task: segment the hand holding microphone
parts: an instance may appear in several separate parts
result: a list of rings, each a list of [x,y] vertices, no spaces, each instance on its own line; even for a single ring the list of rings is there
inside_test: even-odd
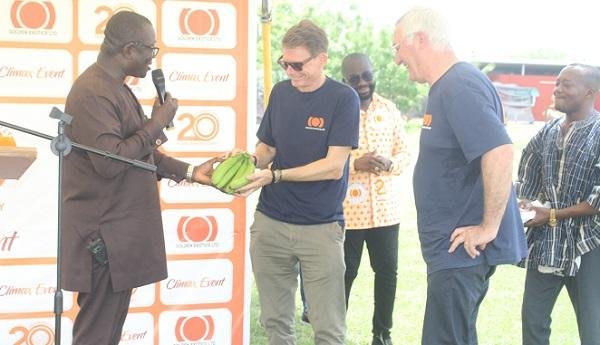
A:
[[[152,70],[152,79],[157,91],[157,96],[160,107],[154,106],[152,116],[162,123],[168,129],[175,128],[172,120],[175,115],[178,105],[177,99],[171,97],[169,93],[165,89],[165,80],[164,75],[161,69]]]

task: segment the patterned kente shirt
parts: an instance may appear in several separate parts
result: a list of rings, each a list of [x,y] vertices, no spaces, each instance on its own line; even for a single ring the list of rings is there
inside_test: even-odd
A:
[[[350,169],[347,194],[344,203],[344,215],[346,223],[346,230],[366,229],[396,224],[400,223],[401,193],[406,192],[401,190],[399,175],[403,172],[410,162],[410,156],[407,144],[404,128],[405,123],[400,112],[392,102],[374,92],[372,101],[366,111],[360,109],[359,148],[350,152]],[[393,160],[392,171],[376,175],[366,172],[359,172],[354,169],[354,161],[367,153],[375,150],[377,154]]]
[[[520,163],[516,191],[519,198],[533,200],[549,201],[552,208],[561,209],[586,201],[595,209],[600,208],[600,115],[595,111],[585,120],[573,122],[563,138],[560,128],[565,118],[563,117],[550,121],[533,137],[524,150]],[[520,266],[545,271],[553,270],[556,275],[574,276],[579,268],[580,257],[600,245],[600,215],[559,219],[558,226],[553,228],[547,225],[527,229],[527,237],[529,252],[528,257],[520,263]]]

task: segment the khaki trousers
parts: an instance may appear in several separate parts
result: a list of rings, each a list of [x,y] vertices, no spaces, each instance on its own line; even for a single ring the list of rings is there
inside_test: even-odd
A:
[[[338,222],[313,225],[296,225],[275,220],[257,211],[251,228],[250,255],[261,306],[261,322],[268,335],[270,345],[292,345],[296,344],[295,333],[295,297],[298,284],[299,265],[301,264],[306,297],[310,306],[309,317],[314,333],[316,345],[333,344],[337,345],[344,344],[346,327],[345,322],[345,287],[344,278],[345,268],[343,252],[344,230]]]

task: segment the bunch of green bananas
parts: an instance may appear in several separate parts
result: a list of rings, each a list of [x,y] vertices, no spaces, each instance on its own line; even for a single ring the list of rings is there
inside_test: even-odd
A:
[[[219,164],[215,169],[210,180],[214,186],[225,193],[231,194],[238,189],[250,182],[245,178],[254,172],[255,168],[252,157],[247,153],[239,153],[228,158]]]

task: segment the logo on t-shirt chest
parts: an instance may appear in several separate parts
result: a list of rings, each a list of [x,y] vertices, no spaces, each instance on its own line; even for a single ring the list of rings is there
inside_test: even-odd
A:
[[[432,115],[430,114],[424,114],[423,119],[422,129],[426,129],[430,130],[431,129],[432,121]]]
[[[325,117],[316,115],[312,115],[308,117],[306,124],[305,129],[309,130],[324,131],[325,131]]]

